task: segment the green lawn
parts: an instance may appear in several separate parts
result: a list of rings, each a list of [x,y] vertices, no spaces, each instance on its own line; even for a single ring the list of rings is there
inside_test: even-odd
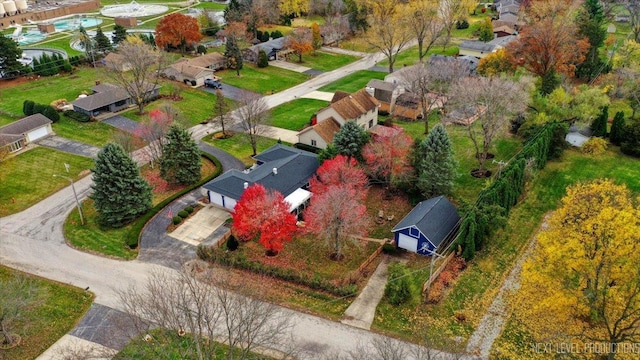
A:
[[[54,178],[53,174],[66,175],[64,163],[70,164],[70,171],[69,176],[76,180],[89,173],[88,169],[93,167],[94,160],[42,147],[37,147],[4,161],[0,165],[0,217],[9,215],[23,210],[33,205],[39,201],[69,185],[68,181],[62,178]]]
[[[512,209],[505,228],[497,231],[487,240],[485,248],[480,251],[459,278],[449,290],[443,301],[436,305],[415,304],[399,307],[384,305],[378,306],[373,328],[382,331],[388,331],[404,338],[421,342],[426,335],[430,342],[446,349],[463,350],[467,340],[488,308],[504,279],[541,223],[544,214],[556,208],[559,200],[564,196],[566,187],[577,182],[606,177],[614,179],[618,182],[627,184],[630,190],[636,193],[640,192],[640,171],[639,160],[620,154],[618,149],[614,149],[601,156],[595,157],[586,156],[575,150],[566,151],[562,159],[550,162],[529,185],[526,197],[521,203]],[[498,341],[498,346],[517,344],[523,348],[531,345],[517,338],[518,332],[508,331]],[[413,280],[415,286],[420,286],[429,274],[422,271]],[[455,315],[463,315],[464,320],[458,320]],[[461,337],[464,341],[456,342],[455,337]],[[517,325],[510,323],[507,328]]]
[[[121,131],[111,126],[101,122],[90,122],[82,123],[66,117],[67,116],[61,116],[60,120],[52,125],[56,135],[81,142],[99,147],[103,147],[107,143],[113,140],[113,135]]]
[[[339,90],[351,93],[355,92],[365,87],[368,82],[372,79],[378,79],[383,80],[387,73],[368,70],[361,70],[337,80],[318,89],[319,91],[334,92]]]
[[[71,48],[70,44],[72,36],[65,34],[60,35],[54,35],[45,39],[40,42],[23,47],[26,48],[32,47],[41,48],[49,48],[61,50],[65,51],[69,56],[83,55],[85,53]]]
[[[344,66],[359,59],[358,57],[347,55],[333,53],[329,53],[321,51],[315,51],[317,52],[303,55],[302,59],[302,63],[298,62],[298,56],[293,56],[290,61],[295,64],[312,68],[313,69],[327,72]]]
[[[7,125],[19,119],[19,117],[15,117],[0,113],[0,127],[6,125]]]
[[[6,350],[0,350],[0,359],[25,360],[35,359],[75,326],[89,309],[93,300],[93,294],[78,288],[23,273],[0,265],[0,282],[8,281],[19,276],[31,279],[35,284],[38,301],[21,312],[21,316],[15,323],[15,332],[23,338],[20,346]]]
[[[310,99],[297,99],[284,104],[283,104],[271,109],[271,116],[272,118],[271,125],[278,127],[296,131],[300,130],[305,126],[309,124],[311,116],[321,109],[327,106],[328,102],[320,100]]]
[[[226,139],[214,139],[209,135],[202,140],[229,153],[242,161],[247,166],[252,166],[255,162],[251,156],[253,155],[251,147],[246,137],[242,134],[236,134],[231,137]],[[277,140],[263,137],[260,137],[258,142],[257,153],[261,152],[277,143]]]
[[[404,66],[410,66],[416,64],[419,60],[418,48],[416,44],[416,46],[408,48],[399,53],[394,64],[394,70],[398,70]],[[459,48],[454,44],[450,44],[447,48],[443,50],[443,47],[435,45],[431,48],[425,58],[427,58],[432,55],[439,55],[454,56],[458,54]],[[376,64],[378,66],[384,67],[388,67],[389,61],[386,59]]]
[[[235,70],[224,70],[216,73],[217,76],[221,77],[223,83],[262,94],[270,94],[284,90],[304,82],[309,79],[308,75],[303,74],[271,66],[264,68],[259,68],[250,64],[244,64],[244,68],[240,71],[241,77],[236,76]]]
[[[210,2],[200,2],[200,3],[192,7],[195,8],[201,8],[209,10],[213,10],[222,11],[226,9],[226,5],[222,3]]]

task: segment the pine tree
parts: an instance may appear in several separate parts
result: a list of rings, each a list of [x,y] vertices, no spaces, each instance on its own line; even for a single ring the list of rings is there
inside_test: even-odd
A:
[[[94,206],[98,214],[98,222],[108,227],[122,227],[149,210],[152,204],[151,186],[141,177],[138,167],[121,146],[113,143],[108,143],[99,153],[93,171],[93,194],[89,197],[94,200]]]
[[[443,125],[439,124],[432,129],[427,138],[422,141],[419,145],[416,153],[415,166],[418,181],[416,182],[416,186],[424,196],[428,198],[444,194],[449,194],[453,188],[453,181],[456,175],[457,164],[448,134]]]
[[[258,59],[257,66],[260,68],[264,68],[268,66],[269,65],[267,56],[266,52],[262,49],[260,49],[258,53]]]
[[[592,135],[598,137],[605,137],[607,133],[608,113],[608,106],[604,106],[601,111],[600,115],[594,119],[590,127],[592,132]]]
[[[95,46],[95,50],[100,53],[104,53],[112,50],[113,48],[111,42],[108,37],[104,34],[101,28],[102,27],[98,27],[96,33],[94,37]]]
[[[201,162],[200,155],[197,144],[193,139],[188,131],[177,126],[173,125],[166,136],[167,143],[163,145],[162,157],[160,160],[160,165],[161,177],[173,184],[185,185],[195,183],[201,178]]]
[[[116,24],[113,29],[112,42],[117,45],[118,44],[125,40],[127,36],[127,32],[126,28],[121,25]]]
[[[612,144],[619,146],[624,138],[624,133],[626,124],[625,123],[624,112],[620,111],[615,114],[612,124],[610,134],[610,140]]]
[[[236,70],[238,76],[240,76],[240,71],[243,67],[243,63],[242,54],[236,41],[233,37],[232,37],[227,40],[226,49],[224,55],[228,68]]]
[[[354,121],[347,121],[334,136],[333,142],[339,154],[345,155],[350,158],[354,158],[361,162],[362,159],[362,148],[369,140],[369,134],[363,129]]]
[[[590,79],[594,79],[606,67],[599,55],[599,49],[604,44],[607,34],[605,25],[607,21],[603,11],[603,7],[598,0],[586,0],[577,18],[576,24],[578,24],[580,35],[588,39],[590,47],[584,62],[578,65],[576,73],[580,77]]]
[[[0,36],[0,75],[5,78],[15,78],[24,72],[28,69],[17,60],[21,57],[22,51],[19,47],[17,42],[7,36]]]

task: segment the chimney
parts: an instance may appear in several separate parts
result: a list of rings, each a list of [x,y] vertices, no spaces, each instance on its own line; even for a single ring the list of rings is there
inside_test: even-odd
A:
[[[273,175],[277,175],[278,171],[277,168],[273,167],[275,168],[272,169]]]
[[[243,186],[245,190],[246,189],[247,189],[249,185],[249,183],[248,182],[244,182]]]

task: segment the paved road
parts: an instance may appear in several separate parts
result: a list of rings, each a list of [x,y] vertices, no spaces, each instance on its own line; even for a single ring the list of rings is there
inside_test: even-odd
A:
[[[62,137],[53,135],[40,140],[36,142],[42,146],[85,157],[96,158],[100,148],[94,146],[79,142],[75,141]]]

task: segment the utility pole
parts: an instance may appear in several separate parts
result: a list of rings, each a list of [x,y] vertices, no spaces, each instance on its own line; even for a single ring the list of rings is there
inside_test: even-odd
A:
[[[59,175],[57,174],[53,174],[53,178],[58,177],[65,179],[70,182],[73,192],[82,225],[84,225],[84,219],[82,209],[75,188],[73,179],[70,177]],[[69,173],[69,164],[65,163],[65,168],[67,173]]]

